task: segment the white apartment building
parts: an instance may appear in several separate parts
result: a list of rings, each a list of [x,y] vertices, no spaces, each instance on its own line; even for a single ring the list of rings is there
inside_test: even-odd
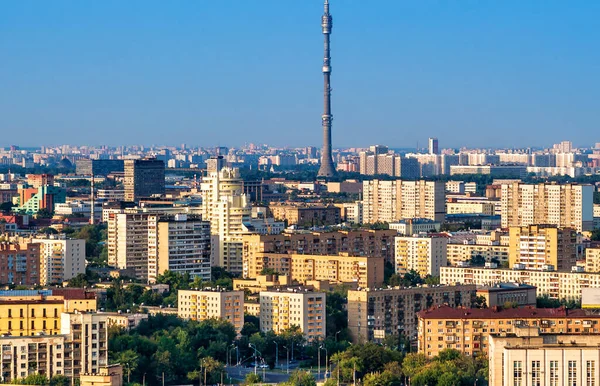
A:
[[[69,239],[62,235],[51,235],[47,238],[32,238],[32,242],[41,244],[40,265],[40,285],[46,285],[59,284],[76,276],[85,273],[86,255],[85,240],[81,239]]]
[[[178,290],[178,317],[183,319],[200,321],[212,318],[222,319],[231,323],[239,334],[244,324],[244,291],[227,291],[220,289],[205,289],[203,290]]]
[[[201,184],[202,204],[202,217],[210,222],[212,236],[211,255],[212,265],[222,267],[231,273],[241,273],[243,269],[242,236],[246,233],[243,228],[243,223],[248,221],[251,216],[251,206],[248,196],[243,193],[243,181],[240,176],[239,169],[223,167],[219,170],[209,171]]]
[[[412,237],[404,236],[395,237],[395,268],[397,273],[405,273],[411,270],[415,270],[422,276],[430,275],[435,276],[439,276],[440,272],[440,267],[447,266],[447,238],[438,236],[426,237],[428,236],[416,236]]]
[[[310,291],[299,289],[289,289],[278,291],[264,291],[260,292],[260,329],[264,332],[273,331],[278,334],[293,326],[298,326],[308,341],[325,339],[326,335],[326,315],[325,311],[326,303],[326,297],[324,293]]]
[[[495,214],[495,207],[494,203],[490,202],[446,202],[446,210],[447,214],[472,214],[476,213],[481,214],[490,215],[490,216]]]
[[[543,271],[470,267],[440,267],[440,284],[453,284],[457,283],[464,284],[489,285],[505,282],[510,282],[528,284],[537,287],[537,292],[538,296],[548,295],[550,298],[580,301],[582,297],[582,288],[600,288],[600,273],[578,272]]]
[[[50,378],[56,375],[64,375],[64,356],[65,342],[68,336],[62,335],[41,335],[37,336],[0,336],[0,356],[2,363],[2,367],[1,378],[3,383],[7,384],[14,380],[25,378],[32,374],[40,374]]]
[[[167,270],[182,274],[188,273],[192,278],[199,277],[203,280],[210,281],[211,276],[210,253],[210,223],[202,220],[200,216],[189,216],[185,214],[177,214],[173,216],[153,214],[148,217],[148,249],[147,253],[148,259],[148,283],[155,283],[157,276],[162,274]]]
[[[551,183],[529,184],[515,182],[511,184],[503,184],[501,188],[501,223],[503,228],[514,226],[525,226],[535,224],[550,224],[565,228],[572,228],[580,232],[593,229],[593,195],[594,189],[592,185],[565,184],[560,185]]]
[[[363,203],[360,201],[349,203],[343,203],[343,209],[345,212],[345,220],[350,223],[355,224],[361,224],[364,222],[363,217]]]
[[[389,181],[373,180],[363,182],[363,219],[364,223],[385,222],[394,222],[401,219],[420,218],[425,218],[444,223],[445,215],[445,186],[443,182],[429,181],[405,181],[399,180]]]

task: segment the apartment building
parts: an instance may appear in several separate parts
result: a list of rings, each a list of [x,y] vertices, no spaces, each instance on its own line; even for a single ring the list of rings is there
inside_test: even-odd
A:
[[[198,277],[206,281],[211,280],[210,250],[211,244],[210,225],[209,221],[202,221],[201,217],[184,214],[178,214],[170,216],[152,214],[148,218],[148,283],[154,283],[158,275],[162,274],[167,270],[183,274],[188,274],[193,278]]]
[[[146,198],[156,194],[161,195],[165,193],[165,165],[163,161],[155,158],[150,158],[146,159],[129,159],[124,161],[124,177],[125,201],[137,201],[141,198]]]
[[[430,286],[425,285],[412,288],[405,288],[399,287],[378,289],[374,288],[368,288],[357,290],[349,290],[348,295],[348,325],[352,339],[355,344],[367,342],[373,342],[382,343],[386,337],[401,334],[408,338],[416,345],[417,340],[418,322],[417,314],[421,311],[439,305],[470,307],[474,301],[476,289],[475,285],[458,285],[454,286],[440,285]]]
[[[243,180],[240,175],[239,169],[223,167],[223,159],[212,159],[217,163],[208,169],[208,175],[203,178],[201,185],[202,205],[201,210],[203,219],[210,222],[211,235],[211,265],[218,266],[232,273],[242,273],[242,237],[246,232],[243,227],[243,223],[251,218],[251,206],[249,196],[244,193]]]
[[[395,240],[395,267],[396,273],[405,273],[411,270],[415,270],[422,276],[430,275],[433,276],[439,276],[440,267],[447,265],[447,237],[438,235],[432,236],[419,235],[410,237],[404,236],[398,236]]]
[[[108,220],[108,233],[107,238],[108,260],[108,265],[121,269],[130,269],[134,271],[136,279],[144,281],[148,280],[148,225],[149,213],[141,213],[136,210],[125,210],[118,213],[109,213]]]
[[[600,336],[596,335],[552,334],[540,334],[539,328],[516,328],[513,334],[491,334],[489,342],[489,386],[540,385],[556,386],[561,385],[577,385],[596,386],[600,377],[600,352],[598,348],[600,344]]]
[[[243,240],[243,259],[253,259],[256,253],[289,253],[317,255],[338,255],[342,253],[354,256],[383,257],[386,261],[394,262],[394,239],[397,233],[393,230],[348,230],[329,232],[307,232],[285,233],[277,235],[244,235]]]
[[[7,384],[34,374],[44,375],[48,378],[58,375],[64,375],[64,353],[66,336],[62,335],[10,336],[0,335],[1,362],[2,370],[1,374],[3,383]]]
[[[441,223],[437,222],[433,220],[427,219],[413,218],[415,219],[407,219],[392,223],[389,224],[389,229],[397,231],[399,235],[408,236],[415,234],[424,233],[439,232],[441,228]]]
[[[331,225],[336,225],[342,222],[341,210],[338,206],[334,205],[311,203],[297,202],[275,203],[273,202],[269,204],[269,210],[275,219],[281,221],[286,221],[288,225],[296,225],[300,227],[309,227]]]
[[[582,288],[600,288],[600,273],[576,272],[541,271],[509,269],[462,267],[442,267],[440,270],[440,283],[445,284],[461,283],[466,284],[487,285],[505,282],[521,283],[531,285],[536,287],[538,296],[548,295],[550,298],[580,301],[582,297]]]
[[[274,331],[277,335],[293,326],[298,326],[302,332],[307,341],[320,340],[324,340],[326,336],[326,297],[325,293],[315,292],[300,288],[301,289],[285,289],[278,291],[264,291],[259,293],[260,309],[259,315],[260,319],[260,328],[262,332]]]
[[[182,290],[178,291],[178,317],[188,320],[195,320],[200,321],[212,318],[222,319],[231,323],[239,334],[244,324],[244,291],[227,291],[218,289],[190,290]]]
[[[425,218],[443,223],[445,215],[445,187],[443,182],[431,181],[405,181],[399,180],[389,181],[373,180],[363,182],[363,219],[364,223],[385,222],[395,222],[401,219],[420,218]]]
[[[585,272],[596,273],[600,272],[600,248],[585,248]]]
[[[582,310],[568,310],[564,308],[555,309],[543,308],[511,308],[505,309],[491,308],[481,309],[453,308],[446,306],[439,306],[419,313],[418,350],[429,357],[437,356],[443,349],[454,349],[466,355],[473,356],[485,355],[489,354],[490,334],[507,334],[514,333],[516,328],[523,327],[538,327],[541,333],[550,334],[562,334],[587,335],[600,333],[600,315],[591,315]]]
[[[447,261],[449,265],[456,266],[464,262],[468,262],[473,258],[480,256],[484,258],[486,262],[496,262],[499,264],[509,264],[509,245],[473,244],[466,243],[460,244],[448,242],[447,247]]]
[[[531,225],[520,227],[510,227],[509,268],[517,267],[521,269],[570,271],[572,267],[576,265],[577,257],[576,253],[577,235],[576,231],[570,228],[560,229],[552,225]]]
[[[244,260],[244,278],[255,278],[260,275],[263,269],[270,269],[281,275],[287,275],[291,280],[303,283],[307,281],[328,281],[332,283],[345,283],[354,284],[361,287],[368,287],[377,286],[384,282],[384,259],[380,257],[362,257],[343,255],[330,255],[288,254],[264,253],[256,253],[253,258]]]
[[[66,336],[64,347],[64,375],[68,377],[78,378],[81,374],[94,374],[99,372],[99,369],[108,365],[108,316],[100,313],[90,312],[76,312],[74,313],[63,313],[61,316],[61,334]]]
[[[551,224],[561,228],[572,228],[579,232],[591,230],[593,226],[593,197],[594,187],[590,185],[544,183],[536,184],[526,184],[518,182],[503,184],[501,190],[501,218],[503,228],[518,226],[526,226],[534,224]]]
[[[32,239],[31,241],[40,245],[41,249],[40,260],[40,284],[45,285],[60,284],[80,274],[84,274],[86,261],[85,240],[81,239],[73,239],[67,238],[63,235],[51,235],[46,238],[37,237]]]
[[[495,207],[494,203],[490,202],[455,202],[451,200],[446,203],[446,210],[447,214],[472,214],[476,213],[481,214],[490,215],[490,216],[495,214]]]
[[[40,284],[40,267],[41,245],[34,243],[18,243],[0,242],[0,284],[36,285]]]

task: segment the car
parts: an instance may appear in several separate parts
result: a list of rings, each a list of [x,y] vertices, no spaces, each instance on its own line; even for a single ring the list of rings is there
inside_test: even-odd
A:
[[[258,367],[262,369],[268,369],[269,367],[269,365],[267,364],[260,364]]]

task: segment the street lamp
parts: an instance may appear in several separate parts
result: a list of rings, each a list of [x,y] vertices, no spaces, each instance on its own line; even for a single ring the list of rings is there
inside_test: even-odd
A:
[[[320,368],[321,364],[320,359],[320,354],[321,350],[325,350],[326,354],[326,359],[325,378],[327,378],[327,373],[328,353],[327,349],[324,345],[320,345],[318,349],[318,378],[320,378]]]
[[[274,341],[272,342],[275,343],[276,347],[276,355],[275,368],[278,368],[279,367],[278,356],[278,342]]]
[[[287,374],[289,374],[289,348],[286,346],[282,346],[286,349],[287,361]]]
[[[337,344],[338,341],[338,335],[341,331],[342,330],[338,331],[335,333],[335,340]]]
[[[250,343],[249,342],[249,347],[253,349],[254,351],[254,374],[257,375],[257,352],[259,352],[254,344]]]

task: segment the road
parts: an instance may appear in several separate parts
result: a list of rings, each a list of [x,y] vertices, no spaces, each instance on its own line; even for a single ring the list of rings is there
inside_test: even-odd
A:
[[[289,376],[286,371],[285,366],[283,369],[279,370],[260,369],[259,367],[256,372],[263,377],[263,382],[268,383],[276,383],[285,382],[288,380]],[[227,366],[226,369],[228,376],[237,380],[244,380],[247,374],[255,372],[253,367],[248,368],[244,366]],[[322,369],[320,379],[323,379],[324,375],[324,369]],[[312,372],[316,379],[317,377],[316,370],[315,372],[314,368]],[[294,369],[290,365],[290,374]]]

